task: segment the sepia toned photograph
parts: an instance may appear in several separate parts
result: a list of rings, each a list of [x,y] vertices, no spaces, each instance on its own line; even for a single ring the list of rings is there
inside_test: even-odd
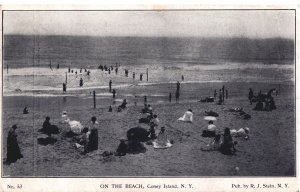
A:
[[[296,177],[296,104],[295,100],[296,72],[296,20],[296,11],[292,9],[187,9],[183,10],[109,10],[2,10],[2,124],[1,173],[2,177],[98,177],[191,177],[195,178],[208,177]]]

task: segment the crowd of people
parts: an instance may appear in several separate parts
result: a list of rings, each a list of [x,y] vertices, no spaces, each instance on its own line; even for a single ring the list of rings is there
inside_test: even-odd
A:
[[[149,128],[145,130],[140,127],[133,128],[127,131],[127,140],[122,139],[114,154],[122,156],[128,153],[134,153],[137,151],[145,151],[145,148],[141,142],[150,141],[150,144],[155,148],[169,148],[175,142],[169,138],[165,126],[160,126],[160,121],[157,114],[155,114],[151,105],[147,103],[147,96],[144,97],[144,107],[141,111],[141,113],[147,115],[139,119],[139,123],[145,123]],[[238,129],[238,130],[225,127],[223,131],[219,130],[214,123],[219,115],[212,111],[205,111],[205,120],[208,120],[208,127],[202,131],[202,137],[206,137],[213,138],[211,142],[201,150],[208,151],[217,150],[225,154],[235,154],[237,142],[232,138],[241,137],[248,141],[249,138],[250,128],[246,127]],[[98,132],[99,124],[96,117],[92,117],[90,125],[85,127],[80,124],[80,122],[70,120],[67,116],[65,112],[62,113],[62,122],[69,125],[71,134],[75,141],[74,146],[79,149],[83,149],[82,153],[85,154],[93,151],[98,150],[99,141],[99,136]],[[266,94],[262,94],[261,90],[256,97],[250,87],[248,97],[251,106],[253,102],[258,102],[253,110],[258,110],[271,111],[276,109],[274,98],[271,93],[275,91],[271,90]],[[18,125],[13,125],[8,134],[7,141],[7,162],[12,163],[23,157],[17,139],[16,131]],[[46,139],[51,139],[53,134],[59,134],[61,129],[57,126],[50,123],[50,117],[47,116],[39,132],[48,136]],[[194,118],[192,109],[188,109],[183,116],[178,119],[179,121],[193,123],[193,118]],[[228,99],[228,90],[223,87],[219,91],[219,100],[216,104],[224,104],[224,98]],[[249,119],[252,117],[243,111],[243,108],[230,109],[233,111],[231,112],[237,112],[245,119]],[[179,103],[179,98],[181,85],[178,81],[176,84],[176,103]],[[127,102],[125,98],[122,103],[118,106],[117,111],[121,112],[127,108]],[[115,69],[116,75],[118,72],[118,65],[114,68],[100,65],[99,69],[107,71]],[[112,82],[110,79],[109,84],[109,92],[112,92],[114,100],[115,98],[116,90],[112,88]],[[28,114],[29,110],[26,106],[23,110],[24,115]],[[213,100],[217,98],[217,90],[214,90]],[[83,79],[80,77],[80,86],[83,86]],[[169,100],[171,103],[172,97],[171,92],[169,95]],[[110,105],[108,112],[112,112],[112,108]],[[69,67],[69,72],[73,72]],[[80,68],[80,73],[83,71]],[[84,69],[87,72],[88,74],[88,70]]]

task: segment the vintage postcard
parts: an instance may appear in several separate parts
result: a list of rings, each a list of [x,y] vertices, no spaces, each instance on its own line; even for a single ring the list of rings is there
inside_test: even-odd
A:
[[[174,6],[133,7],[117,6],[108,7],[78,6],[2,6],[2,58],[1,177],[1,191],[181,191],[299,191],[297,168],[297,162],[296,87],[296,38],[297,6],[228,7]]]

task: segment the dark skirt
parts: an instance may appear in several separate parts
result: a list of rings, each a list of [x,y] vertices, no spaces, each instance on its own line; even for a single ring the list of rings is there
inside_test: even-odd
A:
[[[16,136],[9,134],[8,138],[7,139],[7,157],[6,161],[9,163],[11,163],[15,162],[19,159],[23,157],[23,155],[21,153],[17,140]]]
[[[216,135],[217,134],[213,131],[204,130],[202,134],[203,137],[215,137]]]
[[[89,140],[87,150],[89,151],[98,150],[98,130],[96,129],[92,129],[90,134],[89,136]]]

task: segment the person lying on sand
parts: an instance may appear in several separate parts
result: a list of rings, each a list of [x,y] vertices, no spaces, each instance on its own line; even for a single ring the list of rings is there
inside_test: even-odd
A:
[[[243,108],[235,107],[237,108],[232,108],[228,110],[231,112],[242,112],[243,110]]]
[[[218,113],[217,113],[213,111],[205,111],[206,116],[210,116],[217,117],[219,116]]]
[[[213,121],[209,121],[208,124],[208,126],[207,130],[203,130],[202,136],[205,137],[215,137],[216,135],[217,128],[213,123]]]
[[[190,109],[184,113],[183,117],[181,117],[177,120],[181,121],[188,122],[192,123],[193,121],[193,114],[191,109]]]
[[[207,97],[205,98],[200,100],[200,102],[214,102],[214,97]]]
[[[217,134],[209,145],[208,143],[206,147],[201,147],[201,150],[204,151],[216,151],[220,149],[221,145],[221,140],[222,142],[221,137],[221,135],[219,134]]]
[[[247,140],[248,138],[249,140],[249,135],[250,129],[247,127],[243,128],[238,129],[240,130],[231,129],[230,131],[230,134],[234,137],[245,137],[243,138]]]

